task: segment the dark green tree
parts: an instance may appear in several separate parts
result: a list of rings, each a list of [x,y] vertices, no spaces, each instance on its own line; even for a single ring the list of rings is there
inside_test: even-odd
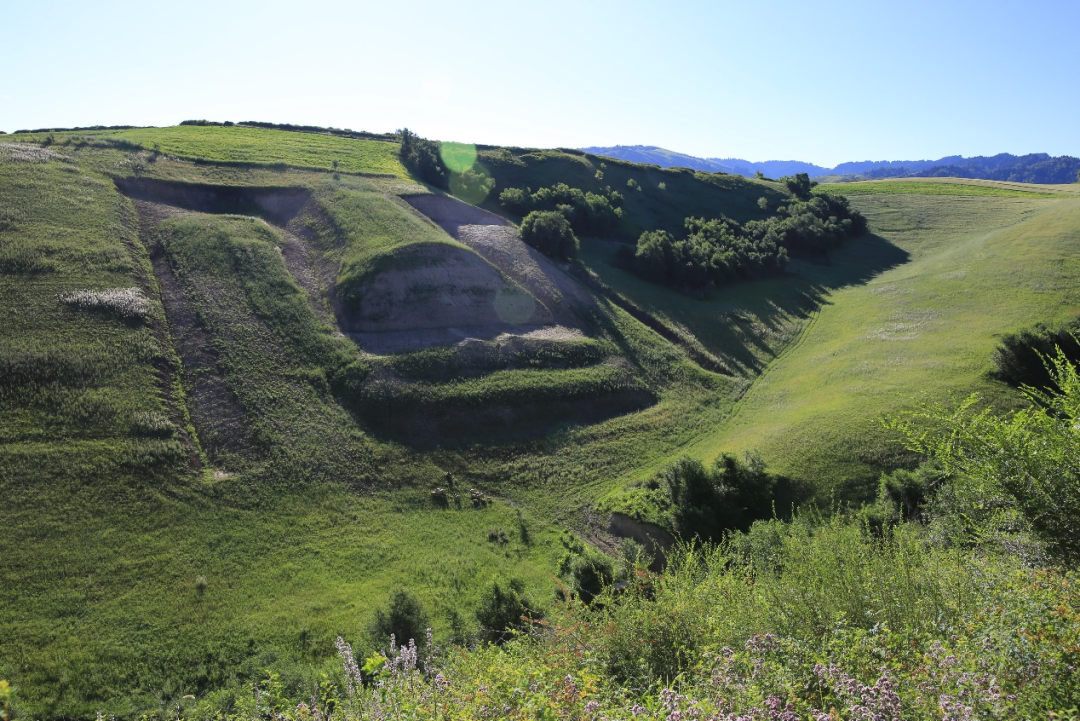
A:
[[[449,173],[441,157],[439,143],[422,138],[405,128],[398,132],[400,143],[399,155],[403,165],[414,173],[418,178],[427,183],[444,189],[448,187]]]
[[[525,594],[524,582],[517,578],[513,578],[501,584],[497,579],[485,593],[475,614],[480,627],[480,639],[490,643],[501,644],[513,637],[516,632],[524,631],[531,626],[533,620],[542,618],[542,614]]]
[[[393,591],[386,607],[376,610],[371,627],[371,634],[377,643],[386,643],[393,634],[398,645],[406,645],[411,640],[415,640],[418,646],[423,646],[426,642],[426,632],[430,625],[428,616],[420,600],[408,589],[401,588]]]
[[[578,243],[569,222],[560,211],[532,211],[522,220],[521,231],[522,240],[546,255],[559,260],[567,260],[576,256]]]
[[[812,185],[807,173],[799,173],[791,177],[785,177],[783,180],[788,189],[800,200],[806,200],[810,198]]]

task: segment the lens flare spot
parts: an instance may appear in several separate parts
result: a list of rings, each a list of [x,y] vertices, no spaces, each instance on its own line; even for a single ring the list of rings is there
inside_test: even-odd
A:
[[[440,145],[440,155],[447,168],[454,174],[461,174],[471,169],[477,160],[477,151],[475,145],[465,143],[443,142]]]
[[[495,181],[483,164],[477,162],[469,169],[462,173],[452,173],[449,182],[449,189],[454,196],[471,204],[480,204],[485,200],[495,187]]]
[[[520,325],[529,321],[533,316],[535,309],[535,299],[521,288],[516,286],[505,286],[497,293],[494,303],[496,313],[503,322],[514,325]]]

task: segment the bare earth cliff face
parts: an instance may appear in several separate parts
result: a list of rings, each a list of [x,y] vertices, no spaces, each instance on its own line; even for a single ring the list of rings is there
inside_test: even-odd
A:
[[[371,429],[419,445],[453,443],[481,432],[493,438],[527,436],[545,432],[555,422],[591,423],[652,404],[654,397],[632,379],[632,366],[623,358],[602,354],[566,364],[561,348],[587,339],[585,318],[596,310],[594,296],[564,269],[522,242],[516,228],[500,217],[443,195],[416,195],[394,200],[404,212],[417,214],[459,242],[416,242],[380,256],[364,279],[344,292],[339,286],[336,253],[348,239],[317,237],[308,221],[319,212],[311,191],[300,187],[227,187],[131,178],[116,181],[119,189],[137,202],[141,236],[154,253],[154,269],[163,290],[167,320],[181,344],[196,428],[218,466],[229,468],[229,460],[252,452],[242,413],[223,379],[204,332],[185,294],[200,285],[196,277],[178,283],[163,246],[155,240],[159,225],[168,218],[219,215],[257,216],[275,233],[284,266],[305,293],[316,316],[353,340],[373,365],[357,396],[345,400]],[[518,369],[582,368],[599,364],[607,368],[606,382],[566,387],[537,397],[527,389],[489,396],[481,403],[442,392],[442,385]],[[399,376],[393,358],[435,346],[450,353],[444,367],[427,367],[422,375]]]

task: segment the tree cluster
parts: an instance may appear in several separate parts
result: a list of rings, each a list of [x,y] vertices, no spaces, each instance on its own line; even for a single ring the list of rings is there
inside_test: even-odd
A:
[[[423,181],[431,185],[444,189],[448,188],[450,174],[440,154],[440,144],[436,141],[429,140],[421,137],[405,128],[399,131],[400,141],[399,155],[403,165],[410,170]]]
[[[773,217],[741,224],[723,216],[717,219],[686,218],[686,236],[679,238],[663,230],[647,231],[640,236],[632,258],[623,257],[623,262],[642,277],[689,291],[698,291],[733,280],[757,278],[779,273],[786,265],[790,256],[810,256],[826,252],[847,238],[861,234],[866,228],[865,219],[850,207],[846,198],[830,195],[810,196],[810,182],[805,174],[787,180],[796,198],[806,196],[805,200],[796,200],[785,206],[780,206]]]
[[[708,221],[698,218],[686,218],[686,237],[678,238],[663,230],[647,231],[640,236],[630,264],[631,269],[648,280],[673,286],[688,291],[697,291],[732,279],[762,277],[780,272],[788,261],[787,251],[781,247],[771,238],[756,238],[743,232],[739,224],[725,217]]]
[[[500,203],[513,213],[524,216],[533,211],[558,211],[564,215],[576,233],[586,235],[607,236],[617,232],[623,217],[622,202],[624,197],[616,191],[599,194],[568,186],[564,182],[532,192],[530,188],[508,188],[500,193]]]

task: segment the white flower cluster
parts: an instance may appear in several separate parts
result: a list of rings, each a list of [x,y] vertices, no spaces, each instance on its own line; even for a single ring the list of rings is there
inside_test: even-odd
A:
[[[23,142],[16,143],[0,143],[0,154],[16,161],[40,163],[45,163],[50,160],[64,158],[61,154],[49,148]]]
[[[82,310],[102,310],[114,313],[124,318],[144,318],[150,311],[149,300],[138,287],[97,291],[83,290],[61,294],[59,298],[61,302]]]

